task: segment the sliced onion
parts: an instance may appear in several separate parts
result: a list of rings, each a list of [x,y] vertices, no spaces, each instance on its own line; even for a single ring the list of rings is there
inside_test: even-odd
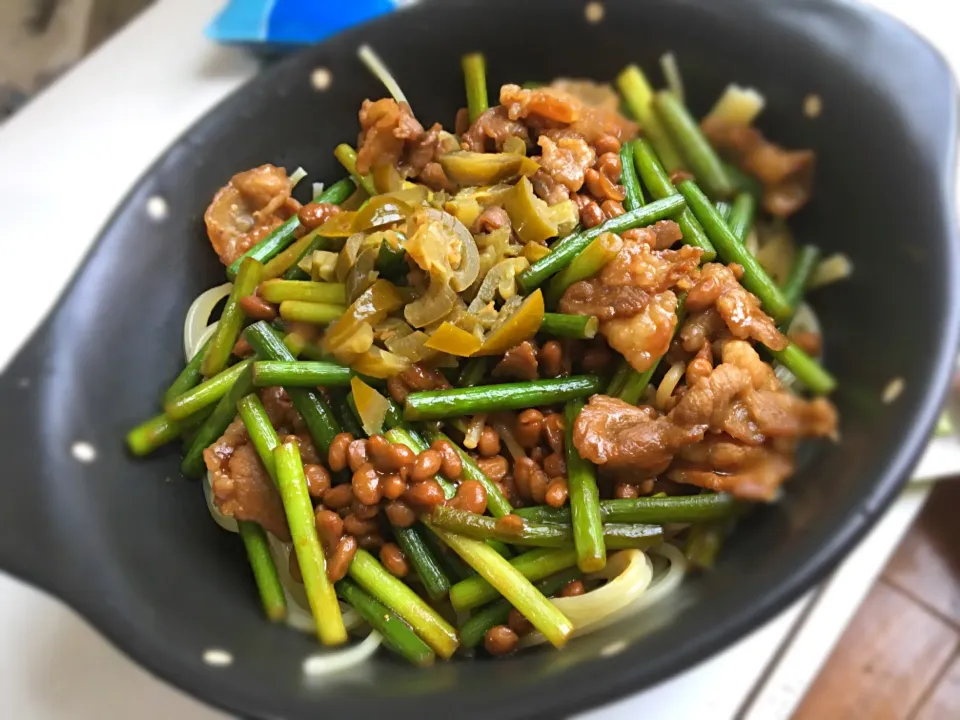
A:
[[[224,298],[228,296],[232,288],[231,282],[207,290],[194,300],[187,312],[184,323],[184,354],[188,361],[192,358],[199,346],[198,340],[209,325],[209,319],[216,305]]]
[[[188,360],[193,358],[203,347],[206,342],[212,337],[218,325],[218,321],[215,321],[202,332],[199,337]]]
[[[853,271],[853,265],[850,259],[842,253],[837,253],[822,260],[815,269],[810,279],[808,287],[811,288],[818,287],[845,279],[851,275]]]
[[[443,319],[450,313],[454,306],[457,296],[453,289],[440,277],[431,277],[431,281],[426,293],[416,300],[408,304],[404,309],[404,317],[414,328],[421,328]]]
[[[527,457],[524,449],[517,439],[509,422],[505,421],[504,416],[499,414],[491,420],[492,427],[497,431],[501,439],[515,462],[520,459]]]
[[[642,551],[632,549],[619,552],[609,557],[605,568],[600,572],[588,575],[588,579],[607,579],[607,584],[579,596],[554,598],[550,601],[570,620],[574,627],[573,636],[578,636],[603,628],[616,621],[619,613],[633,604],[650,585],[653,574],[652,563]],[[532,633],[521,639],[520,647],[542,644],[546,640],[541,633]]]
[[[341,671],[362,663],[371,658],[380,645],[382,639],[378,632],[371,631],[367,637],[360,643],[347,649],[313,654],[304,661],[303,666],[304,675],[313,678]]]
[[[472,284],[479,274],[479,251],[472,235],[463,223],[452,215],[436,208],[429,208],[425,211],[428,217],[440,222],[442,229],[460,240],[460,261],[451,278],[450,284],[453,289],[458,292],[464,291]]]
[[[278,573],[287,601],[287,609],[286,624],[292,628],[310,634],[316,634],[316,625],[311,613],[303,584],[293,580],[289,573],[289,556],[292,551],[292,545],[282,542],[272,535],[267,533],[271,556]],[[363,625],[364,621],[354,609],[340,603],[341,612],[346,629],[351,630]]]
[[[344,280],[348,304],[352,303],[364,292],[371,287],[380,275],[375,269],[379,250],[374,248],[364,248],[358,256],[355,264],[349,270]]]
[[[204,475],[204,479],[202,485],[204,496],[207,504],[208,510],[216,523],[223,529],[229,532],[238,533],[237,523],[233,518],[223,514],[216,505],[213,495],[212,486],[212,479],[209,472]]]
[[[418,329],[403,336],[397,336],[387,339],[384,343],[389,351],[412,362],[417,362],[436,356],[436,352],[424,345],[429,339],[429,335]]]
[[[475,298],[470,304],[468,310],[473,313],[479,313],[489,302],[493,301],[498,291],[502,293],[505,288],[508,296],[503,299],[515,296],[515,277],[529,266],[529,261],[524,258],[511,258],[502,261],[493,266],[484,278]]]
[[[487,413],[480,413],[472,417],[464,434],[464,447],[469,450],[476,449],[483,429],[486,423]]]

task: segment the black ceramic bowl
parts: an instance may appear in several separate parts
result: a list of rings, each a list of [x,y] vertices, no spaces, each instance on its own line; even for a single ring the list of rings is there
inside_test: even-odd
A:
[[[549,0],[426,3],[338,36],[268,70],[186,133],[140,181],[118,210],[56,311],[11,365],[0,382],[0,454],[6,467],[0,487],[0,566],[64,599],[142,666],[203,700],[246,716],[295,718],[355,714],[522,717],[574,711],[634,692],[706,657],[770,617],[824,575],[859,538],[896,493],[927,439],[955,357],[960,316],[957,243],[952,202],[956,94],[944,61],[910,31],[886,17],[844,3],[695,0],[607,1],[602,23],[587,24],[583,3]],[[337,142],[356,140],[359,103],[384,91],[354,57],[361,42],[371,43],[393,69],[422,122],[451,121],[463,98],[459,59],[464,51],[483,50],[488,56],[490,86],[562,75],[610,79],[629,61],[652,69],[661,53],[672,49],[679,59],[694,110],[702,113],[730,80],[759,87],[770,101],[761,124],[771,137],[789,146],[815,147],[820,159],[815,200],[796,220],[799,238],[852,257],[854,276],[813,296],[825,327],[827,364],[838,379],[843,443],[811,452],[780,504],[755,513],[726,546],[715,572],[689,580],[681,600],[664,612],[575,641],[563,652],[536,651],[502,661],[452,662],[421,672],[383,656],[342,676],[311,683],[303,677],[302,660],[318,648],[311,638],[264,622],[239,541],[211,522],[197,484],[179,479],[175,451],[137,462],[123,452],[123,432],[157,409],[158,396],[182,365],[181,326],[192,298],[224,277],[202,233],[202,209],[232,173],[264,162],[309,168],[312,177],[332,180],[342,175],[330,152]],[[148,220],[144,203],[155,194],[166,199],[171,213],[162,223]],[[208,667],[201,658],[207,648],[228,649],[236,660],[227,668]],[[814,121],[800,111],[808,92],[822,97],[824,113]],[[323,93],[310,86],[311,70],[329,68],[333,84]],[[70,451],[75,440],[93,444],[97,458],[82,464]],[[904,392],[889,406],[880,401],[885,385],[902,377]]]

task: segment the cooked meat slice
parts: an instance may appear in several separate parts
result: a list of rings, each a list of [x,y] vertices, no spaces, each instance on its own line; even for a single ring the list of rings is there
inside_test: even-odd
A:
[[[420,172],[417,180],[432,189],[438,191],[442,190],[451,193],[455,192],[460,187],[447,177],[442,167],[439,162],[434,161],[427,164]]]
[[[496,206],[490,206],[481,212],[471,227],[471,233],[476,234],[487,233],[505,227],[511,227],[511,221],[508,213],[502,207]]]
[[[627,318],[639,314],[650,303],[650,295],[640,288],[629,286],[611,286],[603,284],[598,278],[576,282],[566,290],[559,303],[559,311],[566,314],[594,315],[601,320],[609,320],[615,318]]]
[[[675,288],[686,290],[694,286],[698,276],[698,267],[703,250],[690,246],[684,246],[677,250],[654,250],[655,241],[648,244],[644,242],[625,240],[623,247],[614,259],[609,262],[601,271],[598,277],[603,285],[612,286],[631,286],[640,288],[650,293],[659,293]],[[651,236],[656,237],[656,231],[650,228],[644,228]]]
[[[521,138],[529,148],[531,144],[529,132],[524,124],[508,117],[506,108],[498,105],[483,112],[461,137],[461,147],[465,150],[477,152],[485,152],[491,150],[502,151],[505,141],[512,137]]]
[[[585,106],[603,108],[610,110],[617,111],[621,102],[620,96],[609,83],[597,83],[589,79],[557,78],[551,82],[549,87],[556,90],[575,97],[581,101]]]
[[[531,341],[525,341],[510,349],[504,354],[503,358],[493,369],[493,376],[499,378],[507,378],[519,380],[534,380],[538,378],[538,368],[537,349]]]
[[[595,464],[611,468],[624,467],[645,471],[662,472],[680,449],[700,440],[706,430],[706,425],[684,427],[675,424],[648,406],[635,407],[618,399],[602,395],[594,395],[578,416],[573,430],[573,442],[580,455]]]
[[[679,332],[679,336],[683,349],[689,352],[698,352],[705,346],[709,346],[712,341],[719,337],[720,333],[726,330],[725,322],[714,308],[689,313]]]
[[[781,217],[786,217],[800,209],[810,199],[815,165],[815,154],[810,150],[787,150],[767,140],[759,131],[752,127],[728,123],[716,119],[706,118],[701,127],[713,146],[730,159],[744,171],[757,177],[764,186],[764,206],[768,212]]]
[[[688,387],[691,387],[703,378],[708,377],[713,370],[713,358],[712,347],[709,343],[705,343],[699,350],[694,358],[689,361],[685,371],[685,381]]]
[[[580,190],[584,183],[584,174],[587,169],[593,166],[597,156],[592,148],[579,135],[560,137],[555,141],[547,134],[542,134],[537,141],[542,150],[540,161],[541,169],[572,192]]]
[[[623,117],[619,112],[605,108],[585,106],[581,112],[580,119],[571,124],[570,128],[583,136],[588,143],[593,144],[606,136],[613,136],[622,142],[626,142],[636,137],[639,125]]]
[[[732,334],[739,339],[753,339],[774,350],[781,350],[787,346],[788,340],[777,328],[774,322],[761,308],[761,303],[757,297],[743,288],[737,280],[734,269],[717,263],[707,263],[702,269],[699,279],[687,295],[686,306],[689,311],[694,312],[715,306]]]
[[[563,91],[548,87],[525,89],[513,84],[505,84],[500,89],[500,104],[506,108],[507,115],[512,121],[534,116],[558,123],[569,124],[580,119],[584,105],[577,97]]]
[[[759,432],[768,438],[783,437],[825,437],[836,438],[838,417],[835,407],[825,398],[819,397],[809,401],[783,391],[757,390],[745,394],[742,401],[747,411],[755,423]]]
[[[680,425],[688,426],[704,424],[716,428],[720,427],[732,400],[747,389],[752,389],[750,377],[747,372],[733,365],[721,363],[709,376],[702,379],[683,394],[675,408],[670,412],[669,417]]]
[[[732,472],[716,472],[710,469],[682,464],[670,468],[667,474],[668,479],[678,482],[694,485],[718,492],[729,492],[742,499],[757,501],[769,501],[774,499],[778,488],[794,471],[794,464],[790,458],[781,454],[758,448],[754,448],[762,453],[762,457]]]
[[[256,450],[250,443],[241,419],[236,418],[220,439],[204,451],[204,460],[211,477],[211,486],[215,503],[222,513],[236,519],[256,522],[283,541],[290,541],[290,535],[279,493],[259,459]]]
[[[607,320],[601,324],[600,331],[611,347],[621,353],[634,369],[641,373],[648,370],[669,348],[676,322],[677,298],[670,290],[651,297],[645,308],[640,313],[628,318]]]
[[[748,372],[753,388],[759,390],[781,390],[781,385],[774,372],[772,366],[762,360],[757,352],[747,341],[728,339],[722,343],[721,362],[732,364]]]
[[[535,194],[549,205],[554,205],[570,198],[570,193],[566,185],[548,172],[547,170],[540,168],[530,179]]]
[[[228,184],[217,192],[206,211],[204,217],[209,239],[223,264],[229,265],[264,238],[284,221],[300,209],[300,204],[290,196],[291,188],[285,169],[268,164],[233,175]]]
[[[358,142],[357,170],[358,174],[367,174],[374,166],[391,165],[398,165],[404,153],[406,143],[411,143],[420,139],[424,132],[422,125],[415,119],[408,104],[398,103],[389,97],[374,101],[364,100],[359,113],[361,131]]]

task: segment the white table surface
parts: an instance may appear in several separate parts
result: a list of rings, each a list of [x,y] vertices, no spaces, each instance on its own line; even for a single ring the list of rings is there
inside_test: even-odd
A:
[[[202,38],[201,29],[220,5],[220,0],[161,0],[0,128],[0,201],[5,221],[4,237],[9,267],[26,266],[38,240],[32,217],[45,216],[47,228],[70,227],[69,233],[44,233],[43,243],[52,243],[45,286],[31,286],[31,311],[6,318],[9,331],[0,345],[1,369],[51,306],[114,207],[139,175],[187,126],[256,72],[257,63],[241,51],[215,47]],[[593,720],[647,716],[667,720],[701,717],[764,720],[788,717],[921,505],[929,487],[914,484],[828,583],[740,642],[702,664],[638,695],[585,715]],[[0,718],[153,719],[209,720],[225,717],[162,683],[135,666],[64,605],[14,579],[0,573]],[[873,3],[906,20],[938,45],[956,70],[960,65],[960,48],[937,0],[877,0]],[[935,442],[918,469],[919,476],[932,477],[960,472],[960,442],[952,438]],[[16,277],[0,285],[0,301],[19,298]],[[58,192],[73,182],[80,192]]]

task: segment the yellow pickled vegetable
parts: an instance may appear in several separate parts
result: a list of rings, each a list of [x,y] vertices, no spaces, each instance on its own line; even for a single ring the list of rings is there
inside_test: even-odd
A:
[[[505,201],[504,206],[510,217],[513,228],[524,242],[536,242],[541,243],[558,234],[558,225],[551,219],[548,207],[544,201],[535,196],[531,183],[526,177],[522,177],[507,196]]]
[[[528,260],[532,264],[543,258],[550,253],[550,249],[547,246],[537,243],[530,242],[525,245],[522,253],[524,258]]]
[[[522,342],[534,336],[542,323],[545,309],[542,292],[538,289],[523,301],[519,308],[499,327],[492,331],[487,337],[477,355],[496,355],[501,354]]]
[[[467,186],[489,185],[513,179],[520,175],[531,175],[539,169],[539,165],[533,160],[523,155],[511,153],[484,153],[464,151],[458,151],[439,156],[438,161],[448,178],[460,185]]]
[[[380,434],[383,429],[383,424],[389,405],[388,399],[359,378],[353,377],[350,382],[354,401],[364,430],[370,436]]]
[[[475,335],[460,328],[450,322],[443,322],[425,343],[426,347],[460,357],[469,357],[481,348],[481,342]]]
[[[371,347],[368,351],[356,358],[351,364],[352,369],[360,373],[376,378],[387,379],[399,374],[410,366],[410,362],[400,356],[377,347]]]
[[[349,362],[356,350],[344,350],[345,343],[359,333],[363,333],[365,327],[372,345],[373,334],[372,326],[403,305],[403,299],[393,284],[385,280],[377,280],[349,306],[343,316],[327,329],[323,337],[323,347],[325,351],[343,362]]]
[[[335,215],[320,226],[317,230],[317,234],[324,237],[348,237],[355,233],[354,222],[357,216],[358,212],[345,211]]]
[[[414,208],[408,203],[393,196],[379,195],[374,197],[361,209],[356,213],[353,223],[354,232],[359,232],[378,229],[388,225],[406,220],[414,212]]]

